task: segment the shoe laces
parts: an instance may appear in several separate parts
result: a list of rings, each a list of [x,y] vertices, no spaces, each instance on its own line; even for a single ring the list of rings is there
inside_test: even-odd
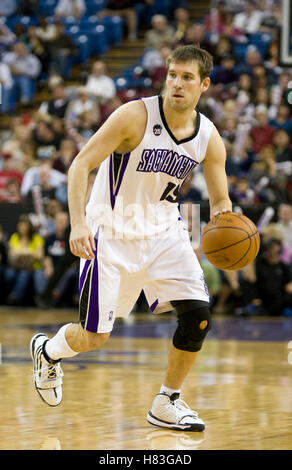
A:
[[[182,399],[179,398],[171,402],[174,407],[176,415],[177,420],[180,415],[181,418],[181,412],[184,411],[189,411],[188,415],[189,414],[195,417],[198,417],[198,413],[190,408],[187,404],[187,403],[182,400]]]
[[[57,379],[58,378],[63,377],[63,375],[64,375],[59,363],[57,364],[50,364],[47,366],[41,368],[36,371],[34,370],[35,375],[38,375],[39,377],[40,372],[45,372],[47,376],[48,381],[52,381]]]

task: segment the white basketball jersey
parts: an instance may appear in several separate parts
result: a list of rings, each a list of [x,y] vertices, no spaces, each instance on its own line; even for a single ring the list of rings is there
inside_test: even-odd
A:
[[[138,238],[153,237],[167,230],[170,226],[178,221],[179,215],[177,199],[179,190],[187,175],[191,171],[204,159],[210,136],[213,129],[213,123],[201,113],[197,113],[197,124],[194,133],[189,137],[178,141],[168,127],[163,111],[161,95],[143,99],[147,112],[147,124],[143,138],[138,146],[132,151],[122,155],[114,152],[100,165],[86,209],[87,216],[97,220],[100,225],[111,227],[115,232],[126,238]]]

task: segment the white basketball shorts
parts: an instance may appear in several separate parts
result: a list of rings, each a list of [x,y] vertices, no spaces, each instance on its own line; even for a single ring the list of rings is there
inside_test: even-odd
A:
[[[209,296],[203,272],[189,240],[189,235],[182,220],[178,220],[178,225],[173,226],[157,238],[145,239],[110,239],[106,237],[104,227],[98,225],[97,221],[87,218],[87,223],[95,238],[96,248],[94,260],[80,260],[80,270],[79,289],[80,299],[79,303],[80,321],[85,330],[96,333],[106,333],[112,330],[115,318],[120,317],[126,318],[133,308],[143,288],[150,308],[154,314],[171,310],[170,300],[201,300],[209,302]]]

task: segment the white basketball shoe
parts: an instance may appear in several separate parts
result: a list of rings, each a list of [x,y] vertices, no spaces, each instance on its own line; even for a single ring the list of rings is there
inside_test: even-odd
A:
[[[159,393],[154,399],[152,407],[147,416],[147,419],[150,424],[157,426],[175,430],[188,431],[202,431],[206,428],[204,422],[198,417],[198,413],[190,409],[186,403],[179,398],[179,394],[175,393],[170,396],[164,393]]]
[[[33,374],[35,387],[38,393],[44,402],[50,406],[56,406],[60,404],[62,400],[62,379],[63,373],[60,365],[60,361],[54,361],[50,360],[44,351],[44,345],[49,339],[45,334],[39,333],[33,337],[30,343],[30,350],[34,368]]]

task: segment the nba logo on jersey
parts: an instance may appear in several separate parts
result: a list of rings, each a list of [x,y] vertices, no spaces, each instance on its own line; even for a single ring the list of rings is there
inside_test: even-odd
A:
[[[153,126],[153,131],[154,135],[158,136],[161,135],[162,131],[162,126],[159,124],[157,124]]]
[[[112,309],[109,313],[108,321],[109,320],[110,322],[113,318],[113,311]]]

